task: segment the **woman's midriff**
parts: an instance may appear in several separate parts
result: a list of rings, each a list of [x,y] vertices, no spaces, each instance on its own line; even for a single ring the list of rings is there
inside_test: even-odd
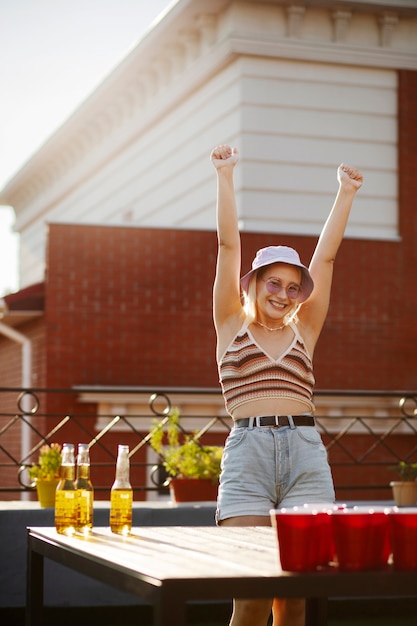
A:
[[[311,408],[307,404],[289,399],[272,399],[258,400],[246,403],[236,408],[233,412],[232,416],[234,420],[238,419],[264,415],[297,415],[311,412]]]

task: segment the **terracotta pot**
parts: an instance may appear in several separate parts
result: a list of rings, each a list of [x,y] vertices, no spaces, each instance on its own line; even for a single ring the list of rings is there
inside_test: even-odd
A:
[[[397,506],[415,506],[417,503],[417,480],[407,482],[395,481],[390,483],[391,488],[392,486],[394,500]]]
[[[37,480],[36,485],[37,493],[41,508],[53,508],[55,505],[55,495],[56,489],[59,479],[53,479],[49,480]]]
[[[213,482],[209,479],[199,479],[177,478],[171,479],[169,483],[171,494],[176,502],[216,501],[217,497],[218,484]]]

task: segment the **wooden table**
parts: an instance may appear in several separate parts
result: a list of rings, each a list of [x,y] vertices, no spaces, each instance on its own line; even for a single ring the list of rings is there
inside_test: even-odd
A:
[[[54,527],[54,509],[41,509],[38,502],[8,501],[0,501],[0,608],[11,607],[24,609],[26,601],[27,527]],[[45,564],[45,604],[56,607],[107,606],[126,606],[138,603],[135,596],[124,593],[117,589],[111,588],[92,578],[87,578],[49,559]],[[175,504],[170,501],[133,501],[133,526],[215,526],[216,502]],[[94,522],[97,527],[109,526],[110,501],[95,501],[94,506]]]
[[[38,626],[43,623],[43,563],[47,558],[141,598],[154,607],[154,626],[171,626],[175,615],[175,626],[186,626],[186,603],[191,600],[218,599],[232,598],[307,597],[307,624],[317,626],[327,623],[326,606],[328,597],[356,597],[417,596],[417,572],[395,572],[388,565],[385,570],[376,572],[342,573],[331,567],[312,573],[291,573],[282,571],[279,562],[276,537],[272,528],[264,527],[250,528],[210,527],[134,527],[129,538],[111,534],[108,528],[95,528],[91,536],[70,538],[57,534],[54,528],[28,528],[28,569],[26,626]]]

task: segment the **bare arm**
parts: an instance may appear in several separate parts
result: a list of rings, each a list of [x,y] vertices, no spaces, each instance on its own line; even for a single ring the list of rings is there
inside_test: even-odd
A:
[[[310,349],[314,347],[322,328],[328,311],[335,258],[343,238],[355,194],[362,184],[363,179],[361,173],[355,168],[342,164],[338,169],[339,189],[332,209],[320,235],[309,269],[315,285],[312,295],[301,308],[299,315],[300,320],[312,345]]]
[[[238,151],[224,144],[215,148],[211,154],[211,159],[217,173],[217,215],[218,253],[213,302],[214,310],[214,321],[219,340],[223,344],[221,337],[225,337],[225,341],[236,330],[236,326],[243,314],[240,297],[240,284],[241,248],[233,177],[234,167],[238,160]]]

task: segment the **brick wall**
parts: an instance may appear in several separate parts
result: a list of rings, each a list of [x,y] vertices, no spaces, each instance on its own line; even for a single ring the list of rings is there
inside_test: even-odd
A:
[[[1,476],[1,487],[7,489],[18,489],[17,470],[12,464],[19,465],[21,458],[22,434],[22,422],[13,418],[20,412],[17,402],[17,394],[13,392],[1,392],[0,397],[0,427],[2,431],[0,442],[1,446],[0,454]],[[21,345],[3,336],[0,336],[0,379],[2,388],[21,387],[22,381],[22,350]],[[32,341],[32,385],[43,387],[44,383],[45,350],[44,321],[39,319],[20,325],[18,330]],[[33,417],[29,415],[28,418],[40,432],[44,432],[45,428],[42,416]],[[3,492],[0,496],[2,500],[16,500],[16,492]],[[28,396],[29,404],[26,409],[30,411],[33,407],[33,399]],[[25,409],[25,402],[20,405]]]
[[[214,360],[214,330],[211,318],[211,297],[216,251],[215,233],[184,231],[72,225],[52,225],[50,229],[46,295],[47,301],[46,322],[48,338],[48,386],[60,387],[76,384],[129,385],[216,386],[217,376]]]
[[[47,335],[48,387],[63,387],[78,384],[217,387],[217,373],[215,361],[215,338],[211,315],[211,296],[215,258],[215,235],[205,232],[53,225],[50,234],[46,313]],[[416,376],[415,342],[410,341],[410,334],[415,333],[411,315],[417,299],[413,291],[405,298],[405,291],[412,282],[412,270],[407,265],[406,242],[374,242],[346,240],[337,259],[331,309],[315,355],[317,387],[332,389],[414,389]],[[248,269],[254,250],[271,242],[270,235],[243,234],[244,266]],[[296,247],[305,260],[309,260],[314,241],[307,238],[285,236],[271,240]]]
[[[32,379],[31,383],[33,387],[40,387],[44,386],[46,382],[45,375],[45,361],[46,357],[45,344],[45,323],[43,318],[39,318],[20,325],[16,330],[27,338],[31,340],[32,356]],[[21,345],[0,334],[0,387],[4,388],[11,387],[20,387],[22,383],[22,349]],[[11,404],[2,396],[1,412],[6,410],[16,411],[15,393],[14,395]]]

